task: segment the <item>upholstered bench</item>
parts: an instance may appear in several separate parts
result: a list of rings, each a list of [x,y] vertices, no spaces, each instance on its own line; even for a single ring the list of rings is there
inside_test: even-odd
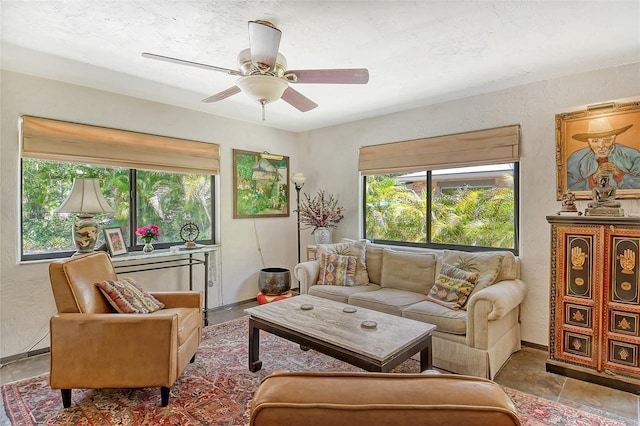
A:
[[[500,386],[490,380],[468,376],[445,374],[349,373],[305,372],[277,372],[265,378],[257,390],[251,404],[250,426],[284,426],[289,425],[322,426],[365,425],[374,426],[409,425],[449,425],[453,424],[505,426],[521,425],[512,402]]]

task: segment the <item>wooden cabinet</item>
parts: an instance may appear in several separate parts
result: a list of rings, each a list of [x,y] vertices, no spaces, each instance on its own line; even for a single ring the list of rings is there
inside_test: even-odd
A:
[[[639,288],[640,272],[640,219],[624,217],[616,218],[564,216],[548,216],[547,220],[551,225],[551,269],[549,357],[546,370],[565,375],[636,393],[640,392],[640,292]]]

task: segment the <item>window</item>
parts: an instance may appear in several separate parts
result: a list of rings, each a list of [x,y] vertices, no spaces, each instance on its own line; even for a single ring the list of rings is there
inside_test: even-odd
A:
[[[365,238],[392,243],[480,250],[486,248],[508,249],[517,252],[518,244],[518,162],[519,126],[505,127],[417,140],[361,147],[359,159],[359,168],[364,177],[363,217]]]
[[[517,192],[514,184],[517,180],[518,163],[454,168],[422,172],[371,175],[365,177],[364,218],[365,227],[364,234],[366,239],[449,247],[464,246],[500,248],[515,250],[517,246]]]
[[[70,191],[74,177],[98,178],[105,197],[114,209],[114,214],[95,215],[102,229],[110,227],[121,227],[125,239],[130,247],[141,248],[142,242],[134,236],[137,227],[154,223],[161,227],[161,235],[154,245],[160,248],[182,241],[179,234],[181,226],[190,220],[200,228],[199,243],[213,243],[213,199],[214,177],[209,175],[140,170],[30,159],[22,159],[22,260],[33,260],[68,256],[76,250],[70,234],[74,215],[53,213]],[[104,235],[100,234],[96,247],[104,243]]]
[[[33,117],[23,116],[20,121],[22,168],[21,260],[30,260],[69,256],[75,249],[71,236],[72,218],[53,213],[70,191],[74,177],[99,178],[102,191],[114,210],[113,214],[95,216],[101,227],[121,227],[125,238],[134,249],[142,246],[134,234],[137,227],[154,223],[161,227],[161,235],[156,244],[161,248],[181,241],[179,233],[182,225],[190,220],[200,228],[199,242],[214,243],[214,178],[219,168],[219,145],[215,144]],[[104,236],[100,234],[97,245],[102,244]]]

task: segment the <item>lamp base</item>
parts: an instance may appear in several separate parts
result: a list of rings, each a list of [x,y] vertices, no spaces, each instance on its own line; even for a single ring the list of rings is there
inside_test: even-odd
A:
[[[96,243],[99,229],[98,226],[98,222],[94,219],[92,215],[84,214],[80,214],[76,218],[73,224],[73,238],[77,250],[76,254],[90,253],[94,250]]]

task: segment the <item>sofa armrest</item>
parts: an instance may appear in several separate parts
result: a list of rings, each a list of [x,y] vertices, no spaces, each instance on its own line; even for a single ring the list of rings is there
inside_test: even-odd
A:
[[[471,297],[467,309],[467,344],[472,347],[485,348],[488,344],[487,340],[489,333],[490,322],[499,320],[504,318],[521,304],[526,294],[526,284],[521,280],[516,279],[512,280],[504,280],[483,289]]]
[[[202,293],[198,291],[181,291],[177,292],[150,292],[156,299],[164,304],[166,308],[177,308],[181,307],[190,308],[195,308],[199,309],[203,307],[202,297]]]
[[[320,269],[319,263],[316,261],[310,261],[297,264],[294,269],[294,274],[296,278],[300,283],[300,293],[304,294],[308,292],[308,288],[313,285],[317,282]]]
[[[117,313],[99,314],[71,313],[54,315],[50,321],[51,347],[51,365],[50,384],[53,389],[68,389],[89,386],[90,381],[93,388],[126,387],[140,387],[141,382],[146,386],[169,386],[177,379],[178,316],[174,313],[158,313],[149,314],[121,314]]]

